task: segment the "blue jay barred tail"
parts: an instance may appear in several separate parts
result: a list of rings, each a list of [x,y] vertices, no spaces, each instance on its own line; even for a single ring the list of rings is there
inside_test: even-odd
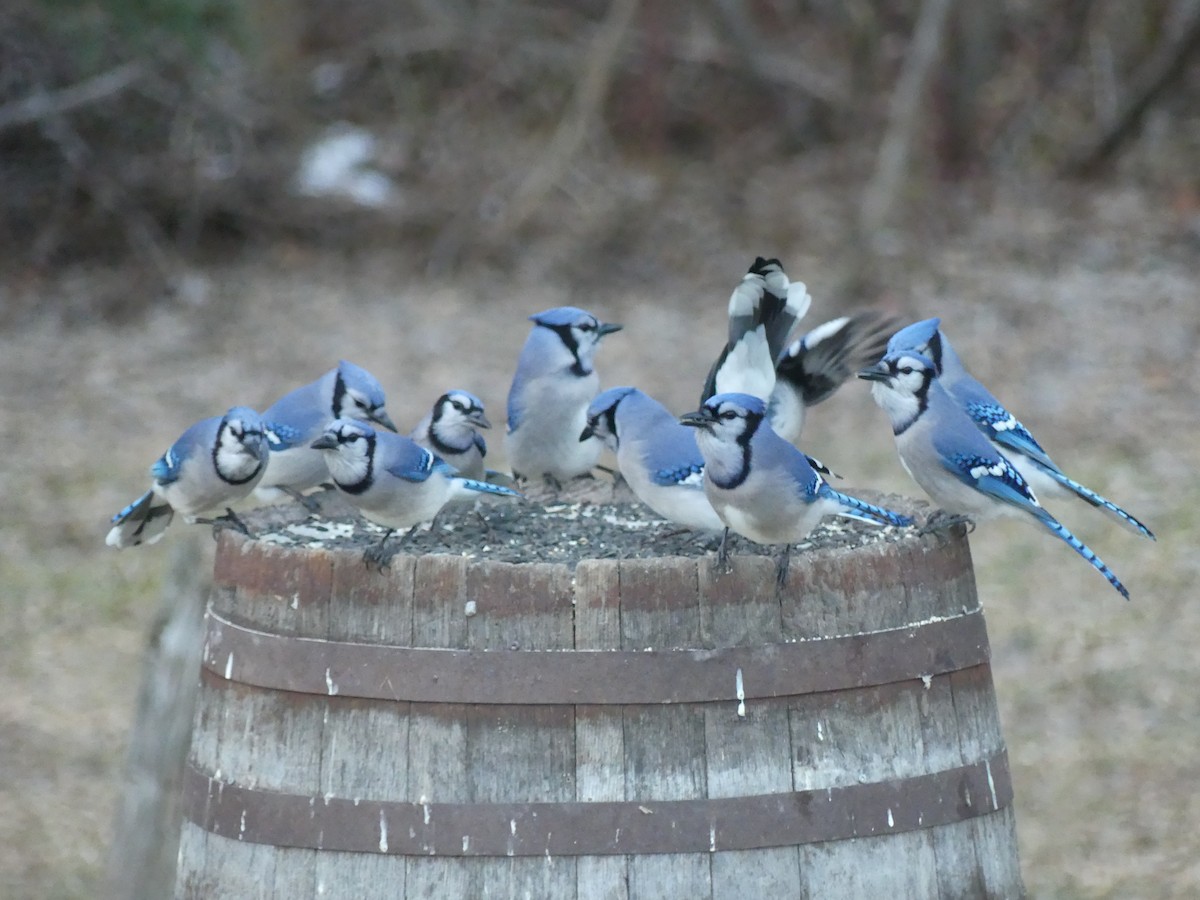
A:
[[[858,499],[835,490],[824,484],[820,493],[842,504],[845,508],[840,515],[879,525],[890,525],[900,527],[908,526],[913,524],[911,517],[891,511]]]
[[[154,543],[162,538],[175,513],[170,505],[160,500],[156,502],[156,496],[153,491],[148,491],[112,517],[111,522],[112,526],[106,537],[106,545],[120,548]]]
[[[1050,532],[1067,544],[1103,576],[1126,600],[1130,599],[1129,592],[1122,583],[1103,561],[1100,557],[1050,514],[1046,512],[1044,516],[1036,517]]]
[[[789,282],[779,260],[758,257],[731,295],[728,307],[729,326],[727,343],[710,369],[702,391],[701,403],[718,393],[743,392],[768,398],[775,382],[775,362],[781,355],[796,324],[807,312],[812,300],[802,282]]]
[[[1131,531],[1154,540],[1154,535],[1146,526],[1125,510],[1065,475],[1027,428],[980,382],[971,375],[940,328],[940,319],[932,318],[908,326],[894,334],[888,344],[888,354],[912,351],[927,357],[932,362],[941,385],[977,427],[1019,470],[1036,491],[1044,495],[1071,493],[1111,515]]]
[[[1073,480],[1056,468],[1043,470],[1045,475],[1093,506],[1098,508],[1110,514],[1128,528],[1152,540],[1156,540],[1154,533],[1134,516],[1113,502]]]
[[[522,494],[503,485],[459,477],[455,476],[452,480],[453,484],[461,490],[491,495],[520,498]]]
[[[919,352],[893,350],[878,363],[858,373],[860,377],[873,382],[872,392],[877,402],[889,415],[902,463],[914,480],[946,511],[976,520],[1006,513],[1019,513],[1034,519],[1071,547],[1103,575],[1126,600],[1130,594],[1105,564],[1043,507],[1019,469],[1005,455],[1001,454],[959,403],[940,385],[933,361]]]

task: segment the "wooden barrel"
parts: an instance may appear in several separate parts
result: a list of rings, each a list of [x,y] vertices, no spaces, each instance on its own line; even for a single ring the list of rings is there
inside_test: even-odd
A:
[[[990,674],[987,639],[964,532],[959,528],[920,536],[913,528],[860,546],[794,551],[786,586],[778,587],[774,559],[739,555],[730,574],[716,572],[711,556],[516,564],[443,555],[398,555],[383,573],[363,565],[360,547],[285,545],[226,532],[220,538],[185,796],[176,897],[310,898],[958,898],[1022,896],[1009,773]]]

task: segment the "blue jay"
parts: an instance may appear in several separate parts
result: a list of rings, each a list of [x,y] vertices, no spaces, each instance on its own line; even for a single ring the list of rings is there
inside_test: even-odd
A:
[[[932,318],[910,325],[899,331],[889,340],[887,352],[913,351],[927,357],[932,363],[940,384],[959,406],[1018,470],[1033,490],[1043,496],[1061,496],[1071,493],[1114,516],[1124,525],[1139,534],[1154,539],[1153,533],[1135,517],[1111,501],[1073,480],[1063,473],[1024,425],[1013,416],[985,387],[968,372],[946,338],[940,331],[940,319]]]
[[[341,418],[354,418],[379,424],[393,431],[397,430],[385,409],[385,394],[378,381],[366,370],[350,362],[341,361],[338,366],[311,383],[290,392],[270,406],[263,414],[270,451],[267,469],[254,494],[263,502],[276,502],[285,494],[298,499],[303,491],[319,484],[327,478],[328,470],[320,453],[310,449],[311,442],[322,434],[331,421]]]
[[[520,354],[508,397],[506,447],[511,470],[516,477],[530,479],[542,477],[558,483],[589,473],[603,449],[599,440],[578,440],[586,424],[586,409],[599,390],[599,379],[592,364],[596,348],[605,335],[621,330],[621,325],[601,322],[588,312],[572,307],[558,307],[529,317],[535,324]]]
[[[579,436],[580,441],[598,438],[616,454],[619,471],[639,499],[665,519],[692,529],[714,532],[722,531],[724,525],[705,495],[703,481],[704,459],[697,446],[694,431],[681,425],[675,416],[657,401],[634,387],[618,387],[603,392],[594,399],[587,410],[587,425]]]
[[[731,295],[728,309],[729,333],[726,346],[710,370],[702,392],[701,404],[716,394],[736,392],[746,393],[767,400],[768,416],[775,431],[794,445],[798,442],[808,408],[823,401],[860,368],[880,358],[892,321],[878,313],[869,311],[833,319],[792,340],[792,331],[808,310],[812,300],[802,282],[790,282],[779,260],[758,257]]]
[[[462,476],[472,479],[484,480],[486,475],[484,460],[487,450],[485,441],[478,429],[491,427],[480,399],[463,390],[451,390],[439,397],[429,414],[425,416],[409,435],[412,440],[434,453],[450,465]]]
[[[333,421],[309,447],[321,452],[334,483],[348,501],[368,519],[388,529],[372,558],[382,562],[384,545],[393,532],[430,520],[450,501],[473,493],[520,498],[518,493],[508,488],[462,477],[448,464],[409,438],[375,430],[364,422],[344,418]]]
[[[258,413],[245,407],[233,407],[223,416],[206,418],[191,426],[150,468],[153,483],[149,491],[114,516],[105,543],[118,548],[153,543],[160,539],[177,511],[188,523],[200,522],[210,524],[218,520],[199,518],[204,514],[248,496],[262,477],[267,463],[268,451],[263,423]],[[245,530],[230,509],[224,519]]]
[[[944,510],[976,521],[1007,513],[1028,515],[1070,546],[1104,576],[1115,589],[1128,599],[1126,588],[1096,554],[1044,509],[1020,472],[996,448],[939,383],[934,363],[927,357],[909,350],[887,354],[880,362],[859,372],[859,377],[873,382],[872,395],[891,420],[901,463],[918,485]]]
[[[683,415],[678,421],[696,430],[696,441],[705,461],[704,487],[707,498],[725,525],[733,531],[758,543],[789,545],[806,537],[826,515],[839,515],[879,524],[902,526],[911,524],[910,518],[833,490],[810,463],[807,457],[773,430],[767,417],[767,405],[761,398],[739,393],[713,395],[696,411]],[[788,548],[785,548],[780,577],[785,574]],[[724,564],[724,546],[718,561]]]

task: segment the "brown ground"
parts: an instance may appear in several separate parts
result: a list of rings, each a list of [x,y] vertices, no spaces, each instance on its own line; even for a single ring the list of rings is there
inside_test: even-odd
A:
[[[733,284],[756,252],[776,253],[816,294],[812,322],[827,311],[820,225],[830,198],[817,196],[797,217],[815,237],[803,247],[773,246],[759,234],[714,253],[711,229],[693,220],[699,270],[654,271],[654,246],[568,287],[530,277],[553,269],[545,252],[516,276],[472,275],[434,282],[382,250],[348,255],[281,247],[208,268],[205,303],[162,305],[118,328],[85,320],[90,296],[122,289],[122,271],[70,271],[36,289],[51,308],[71,310],[69,326],[47,312],[0,336],[4,464],[0,471],[6,514],[0,527],[0,635],[0,897],[97,897],[143,647],[166,557],[164,545],[117,553],[102,544],[108,516],[146,487],[146,467],[188,423],[239,402],[260,407],[346,357],[370,368],[389,390],[389,409],[397,423],[413,423],[441,390],[458,385],[480,394],[496,423],[529,312],[570,301],[626,325],[599,353],[603,383],[636,383],[678,411],[692,406],[723,333],[724,303]],[[1196,293],[1200,239],[1195,224],[1150,191],[1116,188],[1069,196],[1034,185],[960,207],[933,238],[902,234],[884,269],[884,304],[907,317],[937,314],[973,370],[1016,410],[1070,474],[1128,507],[1159,533],[1158,543],[1136,538],[1081,504],[1051,505],[1114,568],[1134,596],[1127,604],[1062,543],[1021,523],[986,524],[972,536],[979,586],[990,624],[997,688],[1015,778],[1019,832],[1026,882],[1034,897],[1188,897],[1200,895],[1200,690],[1200,603],[1196,602],[1200,508],[1200,313]],[[915,493],[896,461],[887,425],[862,384],[850,384],[812,417],[808,449],[860,486]],[[0,301],[29,302],[28,291],[0,285]]]

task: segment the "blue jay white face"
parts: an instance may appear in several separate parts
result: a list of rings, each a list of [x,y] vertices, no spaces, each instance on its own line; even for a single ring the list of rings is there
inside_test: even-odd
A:
[[[530,316],[531,320],[538,326],[554,332],[573,359],[570,368],[573,373],[582,377],[592,373],[595,350],[605,335],[621,330],[623,326],[611,323],[603,323],[587,312],[571,307],[561,307]]]
[[[619,438],[617,422],[617,409],[622,399],[629,395],[634,389],[629,387],[621,387],[608,390],[598,395],[590,405],[587,412],[587,424],[578,439],[582,442],[594,437],[600,440],[608,450],[615,452],[619,449]]]
[[[234,408],[221,420],[212,452],[213,463],[216,472],[221,479],[232,485],[246,484],[258,476],[268,457],[268,447],[262,423],[257,414],[241,408]]]
[[[766,415],[766,407],[761,399],[750,395],[735,393],[713,396],[695,412],[684,414],[679,421],[683,424],[697,429],[697,440],[701,441],[708,437],[722,442],[747,444]]]
[[[743,483],[750,474],[751,441],[766,416],[766,405],[760,398],[740,393],[717,394],[708,400],[695,412],[684,414],[679,420],[681,424],[695,428],[697,445],[705,459],[706,478],[722,489],[731,490]]]
[[[377,423],[393,431],[397,430],[385,409],[385,395],[378,381],[367,370],[343,360],[339,365],[337,379],[334,386],[332,413],[335,419],[358,419]]]
[[[888,413],[895,433],[900,434],[917,419],[927,406],[929,388],[936,375],[934,365],[926,356],[910,351],[901,351],[888,354],[878,363],[859,372],[859,377],[872,382],[872,394],[878,405]]]
[[[442,395],[434,406],[432,416],[432,426],[437,427],[453,428],[461,426],[489,429],[491,426],[485,415],[483,404],[479,399],[466,391],[454,390]]]
[[[340,488],[350,493],[361,492],[369,487],[373,479],[373,467],[376,437],[374,430],[363,422],[342,418],[331,423],[324,433],[310,445],[312,449],[324,451],[325,461],[334,480]]]

